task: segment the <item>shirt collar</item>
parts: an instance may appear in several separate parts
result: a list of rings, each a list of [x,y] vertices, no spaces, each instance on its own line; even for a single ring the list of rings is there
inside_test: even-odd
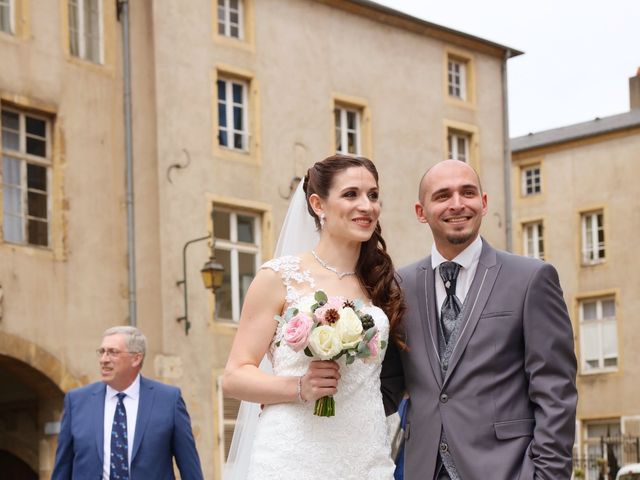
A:
[[[479,259],[482,248],[482,238],[478,235],[474,241],[452,260],[454,262],[460,264],[462,268],[467,269],[476,261]],[[431,265],[434,270],[442,263],[448,261],[447,259],[443,257],[437,249],[435,243],[433,243],[431,251]]]
[[[139,397],[140,389],[140,374],[138,374],[130,386],[123,390],[127,397],[129,397],[135,400]],[[108,399],[115,397],[119,392],[108,385],[106,385],[106,395]]]

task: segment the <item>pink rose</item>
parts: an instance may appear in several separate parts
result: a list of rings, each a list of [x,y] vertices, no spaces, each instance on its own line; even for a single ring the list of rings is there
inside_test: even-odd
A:
[[[367,344],[370,351],[370,356],[362,360],[366,363],[372,362],[377,359],[380,350],[380,346],[379,333],[376,333],[373,337]]]
[[[284,328],[283,337],[286,342],[294,351],[298,352],[304,349],[308,344],[308,340],[310,332],[313,326],[313,321],[310,317],[303,313],[299,313],[287,322]]]
[[[344,298],[340,297],[330,297],[325,305],[316,309],[314,313],[316,317],[320,324],[329,324],[328,320],[326,319],[326,315],[329,310],[335,310],[335,314],[341,309],[344,303]]]

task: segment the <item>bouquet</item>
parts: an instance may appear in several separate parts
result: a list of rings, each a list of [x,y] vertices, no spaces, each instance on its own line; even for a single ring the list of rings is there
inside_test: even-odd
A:
[[[329,297],[322,291],[316,291],[313,296],[315,303],[290,307],[280,316],[274,317],[279,323],[281,331],[280,339],[275,343],[278,347],[283,341],[296,352],[303,350],[306,355],[320,360],[336,360],[345,355],[346,365],[352,364],[357,357],[366,363],[376,359],[382,350],[386,349],[386,342],[380,340],[378,330],[371,315],[362,312],[363,303],[359,300],[350,301],[342,297]],[[315,401],[314,415],[327,417],[335,415],[335,402],[332,396],[326,396]]]

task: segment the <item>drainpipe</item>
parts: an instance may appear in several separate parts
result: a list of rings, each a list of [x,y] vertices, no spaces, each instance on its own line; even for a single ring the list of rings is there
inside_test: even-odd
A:
[[[133,171],[132,130],[130,55],[129,20],[129,0],[118,0],[118,16],[122,26],[123,64],[124,111],[126,172],[126,196],[127,218],[127,242],[128,264],[128,289],[129,323],[133,326],[137,326],[136,273],[135,248],[134,192]]]
[[[507,66],[507,62],[510,57],[511,51],[506,49],[503,60],[501,72],[502,76],[502,92],[503,114],[503,164],[505,207],[505,221],[506,251],[513,252],[512,229],[512,208],[511,185],[511,156],[509,132],[508,89]]]

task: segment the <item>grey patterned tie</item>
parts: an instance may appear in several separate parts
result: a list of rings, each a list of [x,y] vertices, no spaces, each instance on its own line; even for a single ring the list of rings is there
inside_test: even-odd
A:
[[[452,333],[455,329],[462,305],[459,299],[455,294],[456,290],[456,281],[460,269],[460,265],[454,262],[449,261],[440,263],[439,272],[445,287],[446,297],[441,308],[441,324],[445,340],[448,343]]]
[[[112,426],[111,443],[110,480],[129,480],[128,451],[127,420],[126,411],[123,400],[126,396],[124,392],[117,393],[118,401],[115,412]]]

